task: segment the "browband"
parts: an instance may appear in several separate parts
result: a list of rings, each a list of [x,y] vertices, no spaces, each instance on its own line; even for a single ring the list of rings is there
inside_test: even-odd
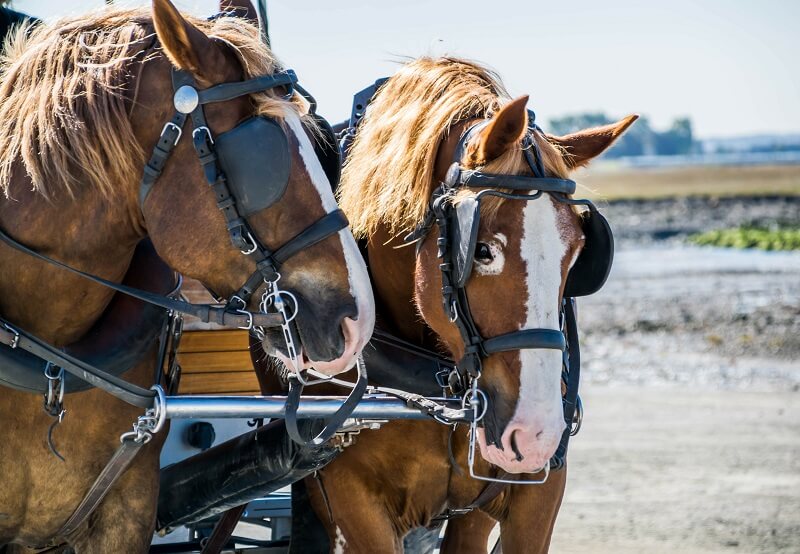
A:
[[[243,96],[267,90],[280,86],[291,85],[292,88],[297,84],[298,78],[293,70],[287,69],[280,73],[258,77],[244,81],[218,84],[209,88],[197,91],[200,106],[201,105],[229,100]]]

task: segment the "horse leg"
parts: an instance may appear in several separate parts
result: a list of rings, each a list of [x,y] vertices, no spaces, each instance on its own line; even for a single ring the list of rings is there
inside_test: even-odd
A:
[[[500,534],[503,554],[544,554],[548,552],[555,521],[562,501],[566,482],[567,471],[565,466],[563,470],[551,472],[546,483],[541,485],[511,485],[509,492],[509,498],[505,515],[501,520]]]
[[[386,554],[399,554],[403,552],[402,541],[392,523],[391,517],[384,508],[385,504],[377,495],[372,493],[370,487],[356,475],[335,471],[336,467],[329,466],[319,472],[317,477],[306,478],[306,486],[313,509],[325,527],[330,541],[330,552],[334,554],[355,553]]]
[[[487,550],[487,544],[489,537],[497,522],[487,514],[477,509],[468,514],[454,518],[448,521],[443,542],[439,551],[443,554],[477,553],[485,554]]]

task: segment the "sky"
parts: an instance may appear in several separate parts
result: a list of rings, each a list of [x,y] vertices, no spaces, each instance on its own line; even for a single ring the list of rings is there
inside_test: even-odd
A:
[[[320,112],[333,122],[348,118],[353,94],[382,76],[390,75],[406,57],[449,54],[476,60],[497,70],[513,96],[527,94],[541,124],[564,114],[599,110],[617,118],[633,112],[648,116],[655,128],[666,128],[675,117],[691,117],[697,137],[712,138],[767,133],[800,133],[800,2],[791,0],[572,0],[568,2],[529,0],[428,0],[268,0],[270,32],[274,51],[287,67],[295,68],[303,85],[318,99]],[[47,19],[103,7],[103,0],[14,0],[12,7]],[[215,13],[217,0],[176,0],[179,7],[200,15]],[[125,0],[125,5],[148,2]]]

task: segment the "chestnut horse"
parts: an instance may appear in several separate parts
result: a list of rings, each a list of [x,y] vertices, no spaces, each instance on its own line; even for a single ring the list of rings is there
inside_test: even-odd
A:
[[[152,277],[162,268],[196,278],[221,297],[231,298],[256,274],[256,260],[232,244],[237,227],[250,231],[249,242],[279,248],[338,209],[314,145],[317,129],[306,113],[309,104],[288,86],[268,85],[284,71],[261,40],[257,26],[237,16],[203,20],[181,15],[168,0],[153,0],[152,9],[112,9],[19,31],[4,53],[0,103],[0,228],[8,239],[75,268],[117,283],[134,272]],[[0,400],[0,550],[67,544],[80,553],[147,552],[154,528],[160,452],[166,430],[154,436],[87,519],[68,535],[59,533],[120,444],[120,437],[143,412],[96,388],[65,395],[66,415],[48,438],[53,418],[42,409],[42,395],[3,387]],[[299,360],[333,374],[351,368],[373,329],[374,307],[367,272],[351,233],[338,222],[280,264],[280,287],[294,295]],[[99,320],[133,323],[108,312],[120,294],[19,250],[0,242],[0,319],[60,349],[79,343],[101,349],[87,334]],[[284,160],[283,183],[259,174],[246,192],[272,195],[271,204],[258,205],[238,221],[227,220],[232,205],[219,195],[225,173],[234,189],[235,177],[268,153],[267,160]],[[240,128],[270,131],[275,151],[237,151],[209,178],[213,159],[204,148],[224,154],[222,143]],[[122,377],[131,384],[148,387],[154,383],[155,339]],[[234,316],[259,317],[259,293],[268,286],[259,278],[248,294],[253,300],[233,305]],[[146,238],[152,242],[161,264],[135,267],[134,249]],[[282,333],[267,332],[261,344],[267,352],[288,356]],[[172,81],[177,73],[195,84],[179,98]],[[149,187],[142,195],[143,169],[152,151]],[[154,164],[155,145],[172,153],[162,165]],[[0,366],[17,343],[0,344]],[[179,113],[191,113],[192,126],[174,124]],[[196,100],[219,83],[238,83],[215,88],[216,99]],[[202,127],[198,103],[206,108]]]
[[[362,120],[344,168],[339,192],[341,206],[349,216],[355,236],[365,239],[378,313],[378,326],[407,341],[455,360],[464,359],[465,343],[452,315],[443,311],[437,224],[432,225],[416,249],[405,246],[403,237],[422,228],[434,189],[450,178],[454,160],[465,171],[492,175],[503,190],[503,176],[530,175],[532,201],[493,198],[483,203],[471,275],[465,283],[470,310],[480,336],[491,337],[533,328],[559,329],[559,314],[568,274],[583,249],[586,239],[578,212],[570,204],[568,195],[532,194],[537,182],[525,150],[534,139],[549,181],[563,183],[570,173],[607,149],[637,118],[633,115],[615,124],[562,137],[547,136],[530,122],[526,96],[511,100],[497,77],[477,64],[450,58],[422,58],[405,65],[377,91]],[[466,462],[469,441],[463,425],[455,429],[432,421],[393,421],[376,431],[362,431],[338,458],[304,483],[314,511],[326,528],[332,552],[401,552],[404,535],[414,528],[438,526],[437,517],[449,510],[465,508],[477,500],[488,484],[470,477]],[[475,474],[493,477],[512,475],[524,480],[543,478],[541,469],[553,457],[565,427],[562,405],[562,352],[528,347],[483,355],[479,386],[488,399],[488,408],[477,437],[480,454],[475,461]],[[508,486],[470,514],[450,521],[442,552],[485,552],[489,531],[500,522],[503,553],[546,552],[565,486],[566,469],[552,471],[544,484]],[[450,200],[457,204],[475,196],[476,190],[462,188]]]

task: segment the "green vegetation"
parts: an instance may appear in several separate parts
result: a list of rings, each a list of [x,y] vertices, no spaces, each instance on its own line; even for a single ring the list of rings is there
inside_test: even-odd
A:
[[[698,245],[740,248],[756,248],[764,250],[800,250],[800,227],[783,226],[771,228],[752,226],[742,226],[736,228],[710,231],[690,236],[689,241]]]

